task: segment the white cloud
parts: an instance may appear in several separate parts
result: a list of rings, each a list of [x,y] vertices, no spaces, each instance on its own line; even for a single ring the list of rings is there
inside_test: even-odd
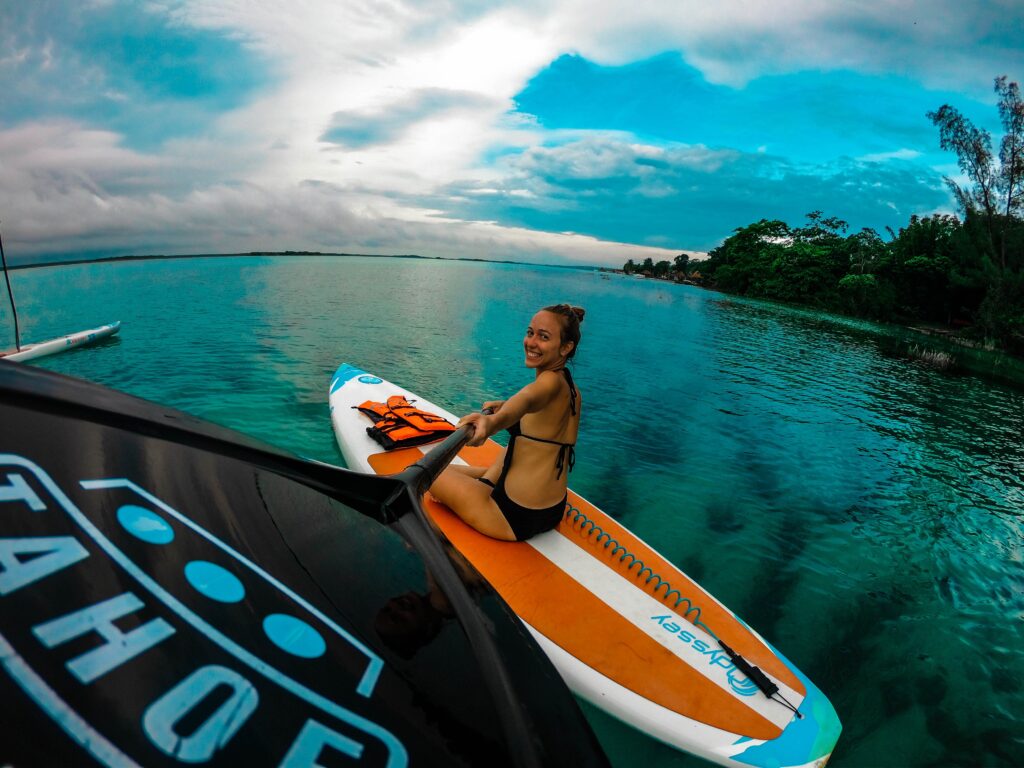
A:
[[[31,125],[0,132],[0,188],[19,188],[21,193],[8,209],[8,248],[15,263],[37,253],[64,252],[70,255],[101,246],[114,253],[162,252],[187,253],[216,251],[295,250],[372,253],[414,252],[422,255],[518,259],[533,255],[553,262],[621,264],[626,258],[665,258],[664,250],[605,242],[591,237],[538,232],[489,222],[449,220],[435,211],[410,206],[373,192],[359,192],[325,183],[299,183],[277,188],[251,183],[207,185],[173,198],[154,190],[154,181],[166,168],[163,160],[123,149],[112,134],[84,129],[69,123]],[[111,178],[124,188],[126,178],[138,178],[138,185],[112,192]]]
[[[864,155],[856,159],[866,162],[885,162],[891,160],[912,160],[920,157],[922,153],[916,150],[903,148],[893,151]]]
[[[980,94],[990,88],[992,76],[1005,72],[1014,79],[1024,75],[1024,50],[1020,45],[1019,34],[1024,8],[1020,3],[966,3],[955,0],[934,0],[924,3],[902,0],[868,3],[847,3],[830,0],[725,0],[714,3],[686,0],[667,3],[656,0],[606,0],[599,4],[584,0],[572,0],[553,6],[551,23],[576,41],[576,49],[583,55],[610,64],[622,64],[657,52],[679,50],[713,82],[742,86],[755,76],[819,69],[850,69],[865,73],[902,74],[932,87],[969,88]]]

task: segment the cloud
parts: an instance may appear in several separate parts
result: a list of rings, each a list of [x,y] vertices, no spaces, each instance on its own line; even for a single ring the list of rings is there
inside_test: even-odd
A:
[[[472,92],[435,88],[423,88],[415,90],[396,101],[376,110],[360,111],[339,111],[334,114],[327,129],[321,137],[322,141],[357,148],[393,142],[414,125],[427,119],[440,115],[481,108],[494,108],[495,100]]]
[[[137,147],[153,147],[170,137],[202,134],[221,113],[239,107],[271,78],[268,68],[230,36],[181,27],[148,5],[109,2],[75,3],[41,0],[30,3],[6,3],[0,6],[0,49],[13,52],[0,59],[0,82],[5,90],[3,119],[6,123],[58,118],[87,121],[121,133],[127,143]]]
[[[502,186],[488,188],[485,195],[470,187],[452,186],[427,203],[443,207],[450,216],[492,219],[505,224],[551,231],[575,230],[606,240],[655,244],[682,249],[710,249],[735,228],[763,218],[779,218],[795,224],[814,208],[848,220],[854,230],[864,227],[902,226],[912,213],[929,213],[949,203],[940,175],[919,164],[893,159],[884,164],[843,159],[827,164],[799,164],[775,155],[696,147],[662,147],[626,143],[611,136],[581,137],[559,146],[534,148],[504,159],[509,174]]]
[[[893,151],[863,155],[857,159],[863,162],[884,162],[890,160],[912,160],[920,157],[922,153],[920,151],[906,148],[901,148]]]
[[[731,0],[716,3],[682,0],[669,4],[610,0],[597,4],[581,0],[553,5],[548,23],[572,35],[577,44],[570,49],[605,64],[620,64],[645,58],[655,52],[680,50],[710,81],[738,87],[760,76],[812,70],[848,70],[877,75],[897,72],[929,87],[966,89],[981,97],[995,75],[1005,73],[1018,80],[1024,73],[1024,49],[1020,44],[1024,6],[1011,0],[991,3],[933,0],[924,4],[907,0],[873,3],[839,3],[828,0],[779,0],[771,3]]]
[[[605,0],[597,5],[589,0],[525,1],[512,5],[492,2],[445,0],[398,2],[296,0],[285,15],[276,0],[252,0],[241,6],[232,0],[173,1],[161,4],[176,21],[201,29],[232,33],[294,72],[402,72],[402,79],[413,81],[420,72],[419,85],[480,90],[512,95],[532,72],[563,54],[574,53],[606,65],[621,65],[665,52],[681,52],[710,82],[739,87],[758,77],[798,72],[847,70],[870,75],[899,75],[932,88],[966,91],[978,99],[987,95],[993,76],[1004,73],[1017,80],[1024,78],[1024,50],[1019,42],[1024,7],[1012,0],[985,3],[933,0],[926,4],[904,0],[875,3],[837,3],[830,0],[778,0],[772,3],[730,0],[714,3],[686,0],[670,3]]]
[[[667,258],[663,249],[607,242],[585,235],[539,232],[493,222],[446,218],[437,211],[366,191],[358,191],[323,182],[305,181],[281,187],[250,183],[210,184],[168,196],[160,179],[169,170],[163,159],[124,148],[115,134],[86,129],[71,123],[40,123],[0,132],[0,187],[20,190],[7,209],[4,232],[11,263],[23,263],[42,257],[81,257],[99,254],[244,252],[252,250],[315,250],[335,252],[392,253],[522,260],[528,257],[558,263],[595,263],[620,264],[628,258]]]

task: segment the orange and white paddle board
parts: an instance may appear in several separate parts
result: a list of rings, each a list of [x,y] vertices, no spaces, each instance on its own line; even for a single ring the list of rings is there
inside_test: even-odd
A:
[[[447,508],[427,496],[423,505],[443,533],[493,586],[533,634],[571,689],[578,695],[621,720],[666,743],[725,766],[824,766],[837,742],[841,726],[832,704],[814,685],[768,643],[684,573],[616,521],[570,490],[565,515],[557,528],[522,542],[505,542],[486,537],[463,523]],[[455,415],[405,389],[351,365],[342,364],[332,378],[329,397],[333,429],[349,469],[391,475],[419,459],[431,445],[386,451],[366,434],[370,420],[353,407],[369,400],[384,402],[390,395],[402,394],[421,408],[456,421]],[[770,699],[727,653],[721,642],[761,670],[779,691]],[[502,451],[491,439],[483,447],[462,449],[456,462],[488,466]]]

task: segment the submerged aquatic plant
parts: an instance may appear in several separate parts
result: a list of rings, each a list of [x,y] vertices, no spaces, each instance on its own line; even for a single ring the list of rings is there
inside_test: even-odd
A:
[[[911,357],[919,360],[927,365],[940,370],[947,370],[954,367],[956,361],[952,355],[946,352],[935,350],[930,350],[913,344],[909,349],[909,353]]]

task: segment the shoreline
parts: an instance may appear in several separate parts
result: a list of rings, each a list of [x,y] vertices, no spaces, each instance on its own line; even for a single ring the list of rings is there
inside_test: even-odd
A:
[[[416,254],[369,254],[340,252],[294,251],[257,251],[233,253],[181,254],[149,254],[101,257],[80,259],[70,259],[37,263],[8,265],[8,271],[86,264],[157,260],[195,259],[206,258],[286,257],[311,256],[335,258],[365,257],[374,258],[435,260],[505,264],[539,267],[549,267],[585,271],[595,271],[603,268],[597,266],[587,265],[550,264],[502,259],[488,259],[472,257],[462,257],[424,256]]]
[[[879,329],[876,334],[880,340],[880,345],[891,354],[953,375],[965,373],[982,377],[1024,390],[1024,358],[998,346],[990,346],[960,334],[953,328],[929,325],[920,320],[911,319],[883,321],[772,299],[735,294],[706,285],[687,281],[679,281],[651,276],[644,279],[675,285],[686,285],[715,293],[727,298],[738,298],[813,313],[821,313],[841,321],[863,322],[878,326],[889,326],[900,331],[902,338],[888,337]]]

